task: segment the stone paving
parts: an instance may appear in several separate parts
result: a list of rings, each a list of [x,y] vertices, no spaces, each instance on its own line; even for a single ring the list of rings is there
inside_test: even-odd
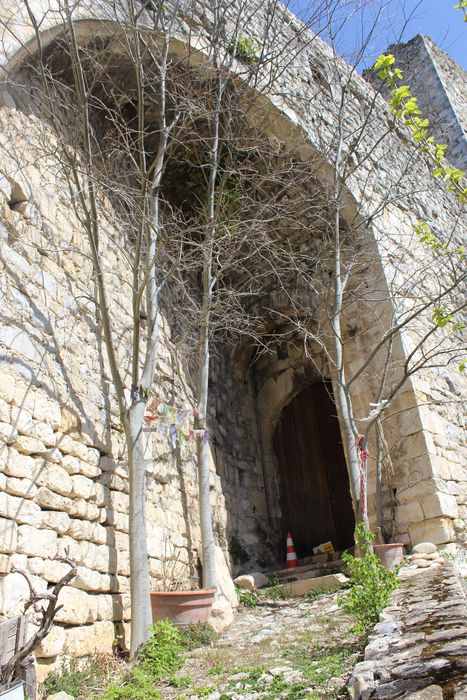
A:
[[[352,621],[336,603],[336,593],[330,593],[313,600],[303,598],[292,601],[278,601],[255,608],[240,610],[233,623],[212,648],[201,648],[189,653],[180,675],[189,674],[192,678],[190,688],[184,691],[165,687],[162,697],[194,700],[200,697],[201,687],[209,700],[277,700],[281,698],[308,698],[328,700],[347,697],[345,686],[354,665],[361,654],[361,646],[351,631]]]
[[[192,681],[186,690],[166,688],[163,697],[193,700],[201,696],[212,700],[276,700],[292,698],[375,700],[467,700],[467,612],[465,582],[450,562],[437,560],[423,568],[408,567],[400,570],[401,587],[393,594],[390,607],[386,608],[368,643],[362,662],[358,641],[351,631],[352,621],[337,604],[336,599],[341,593],[328,594],[314,600],[301,599],[275,602],[263,607],[241,610],[232,625],[211,649],[199,649],[189,654],[181,674],[190,674]]]
[[[365,651],[365,660],[356,666],[349,684],[350,697],[354,700],[392,700],[398,698],[406,698],[412,700],[467,700],[467,610],[465,582],[450,562],[433,563],[428,569],[406,568],[400,572],[401,586],[393,595],[390,606],[383,613]]]

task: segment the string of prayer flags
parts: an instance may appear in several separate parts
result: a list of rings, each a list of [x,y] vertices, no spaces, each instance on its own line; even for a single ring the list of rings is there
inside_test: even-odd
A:
[[[193,410],[183,407],[177,407],[166,404],[157,397],[153,397],[148,401],[144,418],[145,425],[151,430],[155,430],[157,434],[167,436],[169,443],[174,449],[178,446],[182,446],[185,442],[190,443],[199,439],[203,444],[209,440],[209,434],[207,429],[199,428],[199,413],[198,409]]]

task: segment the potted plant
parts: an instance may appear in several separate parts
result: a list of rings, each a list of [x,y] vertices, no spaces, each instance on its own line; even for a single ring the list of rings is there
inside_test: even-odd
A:
[[[404,543],[386,543],[384,544],[373,544],[374,552],[384,567],[391,570],[398,564],[402,563],[404,554]]]
[[[198,589],[199,578],[193,572],[189,575],[184,575],[185,566],[177,558],[169,562],[165,560],[162,578],[159,583],[160,590],[151,591],[151,602],[153,622],[165,619],[169,619],[177,626],[182,629],[186,628],[190,625],[199,622],[206,622],[210,616],[216,589]]]

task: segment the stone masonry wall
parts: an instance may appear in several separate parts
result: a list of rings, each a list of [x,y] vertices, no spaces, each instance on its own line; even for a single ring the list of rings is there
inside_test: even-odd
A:
[[[412,92],[417,98],[423,114],[429,115],[430,122],[437,139],[448,144],[448,157],[453,164],[465,171],[467,167],[467,109],[465,97],[466,72],[454,60],[435,44],[429,36],[418,35],[408,42],[390,46],[387,51],[395,56],[397,65],[403,69],[404,81],[411,86]],[[377,87],[379,80],[372,71],[367,71],[366,78]]]
[[[1,110],[0,159],[2,302],[0,329],[1,364],[0,399],[0,506],[1,616],[16,615],[27,592],[24,579],[10,568],[28,571],[37,587],[44,587],[60,578],[65,566],[53,559],[57,554],[71,556],[79,566],[77,579],[64,591],[58,626],[38,651],[41,676],[55,667],[59,652],[77,656],[111,650],[116,630],[127,636],[130,617],[128,551],[128,490],[124,446],[92,298],[92,271],[82,234],[53,160],[36,157],[45,128],[38,118],[19,110],[6,83]],[[401,392],[385,427],[393,468],[388,488],[395,493],[395,530],[405,542],[428,538],[438,543],[451,542],[464,527],[466,518],[467,450],[462,432],[462,394],[466,383],[456,369],[432,369],[414,377]],[[379,144],[386,122],[385,104],[380,99],[378,113],[370,120],[365,140],[350,157],[362,164],[348,182],[349,211],[372,219],[367,228],[378,254],[378,291],[383,309],[398,274],[410,280],[423,253],[414,247],[413,226],[421,216],[443,230],[460,235],[455,206],[438,183],[433,183],[424,164],[417,164],[406,140],[395,133]],[[250,354],[232,351],[215,363],[213,374],[211,492],[219,560],[226,572],[224,554],[233,535],[257,564],[270,526],[265,475],[274,480],[274,455],[265,473],[263,437],[258,425],[269,406],[257,406],[250,375]],[[288,45],[288,64],[256,88],[267,93],[267,127],[304,158],[321,155],[319,178],[329,184],[330,166],[326,158],[332,150],[338,97],[335,80],[336,63],[330,50],[318,39],[303,31],[298,21],[284,13],[271,30],[276,46]],[[198,560],[199,546],[196,467],[192,448],[186,444],[178,458],[164,437],[149,432],[147,446],[149,553],[154,586],[169,574],[186,577]],[[193,406],[184,378],[173,367],[169,341],[170,319],[161,319],[162,341],[156,377],[162,400],[174,406]],[[106,266],[116,274],[112,296],[121,340],[119,362],[127,370],[128,315],[127,270],[116,249],[107,246]],[[348,91],[347,131],[354,134],[365,120],[374,92],[364,80],[355,76]],[[180,41],[194,41],[209,34],[210,8],[200,5],[176,27]],[[365,351],[365,315],[348,319],[362,334],[348,341],[348,367],[355,365]],[[264,42],[262,6],[252,3],[243,30]],[[356,385],[358,414],[365,415],[373,393],[370,379]],[[419,332],[415,329],[401,338],[400,358]],[[3,43],[11,59],[18,47],[6,30]],[[397,186],[399,195],[377,213],[388,192]],[[16,35],[31,36],[29,24],[18,21]],[[85,6],[85,16],[101,16],[102,6]],[[293,397],[284,385],[280,399],[283,406]],[[248,70],[238,65],[239,74],[248,80]],[[370,269],[365,282],[376,278]],[[117,235],[109,229],[109,240]]]

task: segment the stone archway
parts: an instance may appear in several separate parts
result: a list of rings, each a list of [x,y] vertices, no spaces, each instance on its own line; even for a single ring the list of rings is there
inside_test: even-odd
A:
[[[330,540],[337,551],[352,546],[355,522],[351,500],[348,476],[332,394],[330,381],[318,381],[303,389],[282,411],[276,426],[273,443],[278,463],[280,488],[281,526],[283,542],[288,530],[292,533],[299,558],[311,555],[313,547]]]

